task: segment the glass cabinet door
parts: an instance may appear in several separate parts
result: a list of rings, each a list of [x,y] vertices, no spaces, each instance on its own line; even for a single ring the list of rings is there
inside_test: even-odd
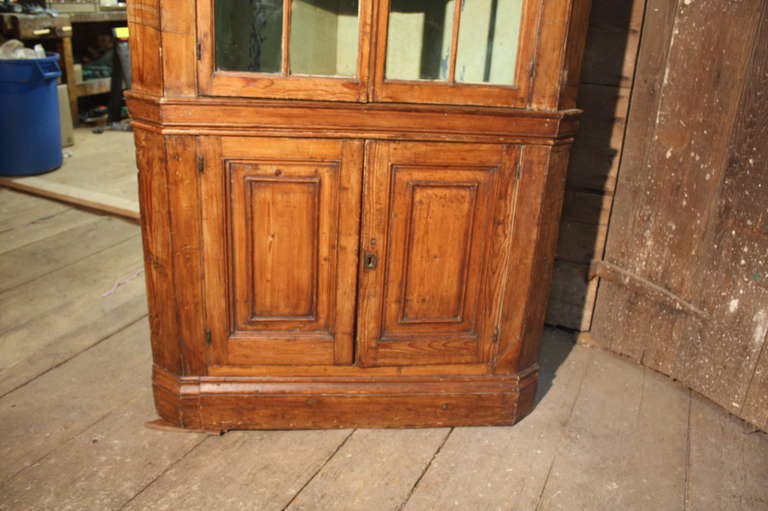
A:
[[[201,22],[201,63],[199,76],[202,92],[213,95],[277,98],[354,101],[364,99],[368,51],[362,51],[361,37],[369,23],[369,0],[202,0],[199,4],[199,18]]]
[[[523,31],[535,25],[540,0],[384,0],[378,19],[378,40],[387,44],[380,44],[377,52],[374,96],[376,100],[385,101],[513,106],[523,106],[526,96],[528,63],[532,56],[531,36]]]

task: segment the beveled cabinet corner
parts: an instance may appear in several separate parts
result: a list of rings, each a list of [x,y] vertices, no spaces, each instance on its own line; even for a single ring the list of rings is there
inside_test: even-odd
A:
[[[569,153],[578,123],[575,92],[589,9],[588,0],[380,0],[265,0],[248,4],[231,0],[164,1],[142,0],[128,4],[134,79],[128,100],[135,127],[157,412],[168,425],[196,430],[511,425],[533,409],[538,375],[538,345],[544,320]]]

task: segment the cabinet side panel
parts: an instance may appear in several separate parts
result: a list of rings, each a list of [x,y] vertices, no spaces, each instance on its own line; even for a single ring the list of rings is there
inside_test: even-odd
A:
[[[164,96],[194,96],[196,92],[196,21],[195,2],[187,0],[164,0],[162,7],[162,35]]]
[[[566,40],[569,26],[572,0],[548,0],[543,3],[543,10],[541,15],[539,41],[535,57],[533,84],[530,105],[535,110],[557,110],[560,92],[562,84],[562,74],[566,53]]]
[[[592,0],[573,0],[573,4],[568,32],[563,81],[563,86],[560,92],[560,109],[567,109],[576,108],[576,103],[580,82],[582,61],[586,44],[586,35],[588,30]]]
[[[514,372],[525,369],[535,363],[546,310],[563,199],[569,149],[568,145],[551,147],[545,146],[529,146],[524,149],[521,180],[514,225],[510,268],[518,269],[508,280],[501,319],[499,349],[496,364],[496,373]]]
[[[173,271],[172,248],[170,233],[164,140],[162,136],[148,131],[137,129],[135,133],[142,232],[151,336],[154,364],[169,372],[180,374],[180,360],[176,335],[177,329],[175,299],[173,284]]]
[[[127,7],[127,17],[130,33],[130,50],[132,70],[132,80],[131,89],[138,91],[160,95],[162,90],[161,33],[161,26],[159,0],[131,0]]]
[[[200,203],[199,173],[197,167],[197,146],[195,137],[187,136],[169,136],[166,140],[166,154],[168,169],[169,195],[168,199],[171,213],[171,231],[173,235],[173,248],[175,291],[177,300],[177,315],[179,323],[178,340],[182,351],[183,371],[185,375],[206,375],[205,350],[205,325],[202,258],[202,237],[200,221],[201,210]]]

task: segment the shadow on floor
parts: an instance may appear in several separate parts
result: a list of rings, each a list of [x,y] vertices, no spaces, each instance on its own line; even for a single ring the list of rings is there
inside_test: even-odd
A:
[[[539,362],[540,367],[540,371],[538,387],[536,399],[536,405],[540,402],[552,386],[556,376],[558,368],[565,362],[575,345],[574,334],[560,329],[546,327],[541,340],[541,350]]]

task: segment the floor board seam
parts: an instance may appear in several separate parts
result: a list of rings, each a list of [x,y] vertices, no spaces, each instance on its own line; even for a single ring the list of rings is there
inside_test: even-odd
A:
[[[32,240],[24,243],[22,245],[16,246],[7,250],[0,251],[0,256],[11,253],[37,243],[45,242],[46,241],[53,237],[61,235],[76,229],[103,221],[104,219],[93,214],[94,218],[82,223],[76,223],[70,227],[65,228],[59,231],[52,232],[41,238]],[[51,215],[40,220],[40,221],[49,219],[71,211],[76,211],[72,208],[68,209],[58,214]],[[23,227],[27,227],[36,223],[36,222],[31,222]],[[0,231],[0,236],[4,233],[9,231]],[[15,230],[15,228],[10,230]]]
[[[91,423],[64,439],[62,439],[60,443],[52,447],[30,464],[23,466],[11,475],[3,479],[2,482],[4,484],[11,481],[30,468],[35,466],[49,456],[60,447],[103,421],[114,411],[110,410]]]
[[[151,486],[178,464],[184,460],[188,455],[203,443],[211,437],[204,434],[200,441],[196,443],[181,456],[171,463],[148,483],[141,487],[141,489],[120,506],[116,511],[121,511],[133,502],[137,498],[141,495]],[[180,433],[184,435],[188,433]]]
[[[688,390],[687,392],[688,396],[688,407],[686,433],[686,438],[685,459],[683,468],[684,472],[683,487],[683,510],[687,511],[689,507],[689,477],[691,461],[691,420],[693,396],[692,391]]]
[[[124,243],[140,236],[140,233],[135,233],[130,236],[121,240],[114,244],[91,253],[83,257],[62,266],[58,267],[40,275],[36,276],[29,280],[17,284],[9,288],[4,289],[0,289],[0,295],[4,294],[41,279],[54,273],[68,268],[77,264],[93,256],[100,254],[105,251],[112,249]]]
[[[584,382],[593,360],[593,352],[589,349],[587,359],[584,370],[579,380],[578,387],[566,419],[562,424],[560,428],[560,439],[555,450],[543,484],[542,485],[534,511],[539,511],[541,508],[545,491],[555,464],[563,444],[567,428],[570,423],[574,413],[576,405],[582,391]]]
[[[288,509],[297,498],[304,490],[317,476],[346,444],[351,437],[358,429],[353,429],[327,458],[320,466],[281,509],[281,511]]]
[[[2,399],[14,392],[33,382],[39,378],[58,368],[102,343],[136,324],[149,316],[147,312],[133,321],[127,324],[115,331],[99,339],[95,342],[81,350],[73,354],[69,357],[63,360],[15,387],[1,395],[0,394],[0,399]]]
[[[397,511],[402,511],[406,506],[415,492],[419,484],[428,471],[446,443],[448,439],[453,432],[455,428],[451,427],[420,474],[410,489],[405,499],[397,509]]]
[[[0,230],[0,235],[16,230],[19,230],[49,219],[54,218],[63,214],[70,211],[75,210],[71,206],[67,206],[66,208],[54,213],[43,216],[29,222],[15,226]],[[29,211],[28,209],[23,211]]]

